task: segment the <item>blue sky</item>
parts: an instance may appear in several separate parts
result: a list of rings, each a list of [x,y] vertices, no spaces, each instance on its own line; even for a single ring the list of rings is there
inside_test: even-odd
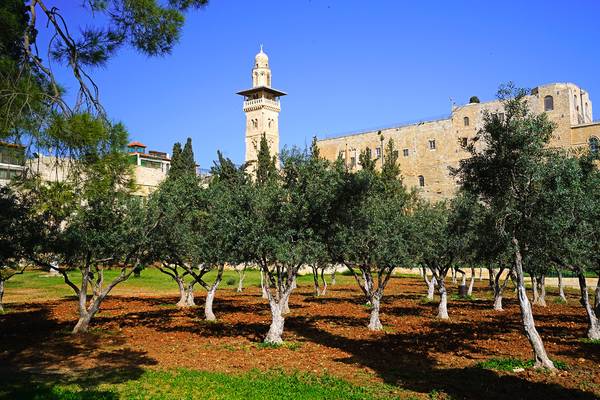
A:
[[[148,58],[129,49],[122,51],[103,68],[91,72],[101,90],[101,100],[112,118],[125,123],[132,139],[141,141],[153,149],[170,152],[174,142],[192,137],[197,161],[203,167],[210,167],[218,149],[238,163],[243,161],[245,120],[240,96],[234,93],[251,86],[250,74],[254,57],[262,42],[270,60],[274,87],[289,93],[283,98],[280,119],[280,144],[305,146],[315,134],[319,137],[444,115],[450,112],[450,97],[460,104],[475,94],[483,101],[493,98],[499,84],[512,80],[519,86],[530,87],[551,82],[573,82],[588,90],[600,108],[600,22],[600,0],[493,1],[414,1],[228,0],[212,0],[206,9],[188,13],[181,40],[171,55],[160,58]],[[74,27],[85,20],[76,0],[54,0]],[[77,88],[63,71],[57,70],[67,88]]]

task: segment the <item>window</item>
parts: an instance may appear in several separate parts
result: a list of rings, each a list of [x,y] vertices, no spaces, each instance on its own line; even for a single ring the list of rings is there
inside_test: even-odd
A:
[[[410,149],[406,148],[404,149],[403,150],[403,156],[405,157],[409,156],[409,150]]]
[[[465,127],[470,125],[470,122],[469,117],[465,116],[463,119],[464,125]]]
[[[600,150],[600,142],[598,138],[593,136],[589,138],[589,144],[590,152],[594,154],[598,154]]]
[[[350,158],[350,168],[354,168],[356,165],[356,158],[357,157],[353,156],[351,157]]]
[[[551,111],[555,108],[554,107],[553,97],[549,95],[544,97],[544,111]]]
[[[425,185],[425,180],[424,176],[420,175],[418,178],[419,182],[419,186],[422,187],[426,186]]]
[[[7,180],[13,179],[21,174],[21,170],[4,169],[0,169],[0,179]]]
[[[429,148],[430,150],[434,150],[436,149],[436,145],[435,140],[429,140]]]
[[[500,113],[499,112],[498,117],[501,122],[504,122],[505,116],[505,114],[504,113]]]
[[[462,148],[466,148],[468,144],[468,139],[467,137],[463,137],[459,139],[459,143]]]
[[[375,156],[376,158],[380,158],[381,156],[381,147],[376,147],[375,150]]]
[[[339,157],[341,159],[345,159],[345,151],[340,151],[339,154],[338,158]]]

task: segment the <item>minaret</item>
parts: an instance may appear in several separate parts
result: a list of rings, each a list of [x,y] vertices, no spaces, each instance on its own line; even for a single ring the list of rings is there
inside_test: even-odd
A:
[[[287,94],[272,88],[271,87],[271,73],[268,56],[264,53],[261,45],[260,51],[255,57],[255,62],[252,71],[252,88],[238,92],[237,94],[244,96],[243,109],[246,115],[246,127],[245,142],[246,146],[245,155],[245,162],[255,162],[257,159],[257,153],[260,143],[261,138],[264,134],[268,142],[271,155],[277,155],[279,152],[279,139],[278,120],[280,109],[280,97]],[[254,170],[253,166],[250,170]]]

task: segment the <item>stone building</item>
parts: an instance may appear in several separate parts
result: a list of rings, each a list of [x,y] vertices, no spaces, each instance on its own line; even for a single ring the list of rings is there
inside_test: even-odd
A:
[[[0,142],[0,186],[8,184],[14,178],[26,172],[36,174],[44,181],[63,181],[68,179],[70,171],[72,171],[70,162],[68,158],[58,157],[34,153],[32,157],[27,158],[24,146]],[[167,153],[151,150],[146,153],[146,146],[139,142],[134,141],[128,144],[126,150],[130,163],[133,167],[133,175],[136,185],[135,194],[139,196],[147,196],[153,192],[166,177],[170,167],[170,159]],[[199,175],[202,170],[198,169]]]
[[[350,170],[359,170],[358,160],[360,152],[369,147],[374,158],[378,159],[378,167],[383,161],[383,150],[388,140],[393,139],[399,152],[399,162],[403,179],[407,186],[419,188],[425,198],[436,200],[451,197],[457,188],[454,178],[450,176],[449,167],[457,167],[460,160],[468,156],[465,146],[472,141],[477,131],[482,127],[484,112],[495,113],[503,117],[503,106],[499,100],[481,103],[472,103],[460,106],[453,106],[451,114],[447,118],[438,119],[333,137],[318,140],[318,145],[322,155],[329,160],[334,160],[341,156]],[[549,146],[559,148],[568,148],[589,146],[592,151],[598,151],[600,135],[600,122],[593,122],[592,104],[589,94],[573,83],[553,83],[536,87],[526,99],[529,109],[535,113],[546,112],[550,120],[557,125]]]
[[[250,163],[250,169],[253,169],[252,165],[257,159],[257,152],[260,142],[262,136],[265,136],[269,145],[270,152],[273,156],[279,153],[279,131],[278,124],[280,108],[280,97],[287,94],[271,87],[271,73],[268,56],[264,53],[261,45],[260,52],[255,56],[255,60],[252,72],[252,88],[238,92],[237,94],[244,96],[243,110],[246,115],[245,150],[245,162]]]

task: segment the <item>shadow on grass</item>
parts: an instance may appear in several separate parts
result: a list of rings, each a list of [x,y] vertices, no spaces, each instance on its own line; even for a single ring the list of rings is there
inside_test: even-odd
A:
[[[147,356],[145,352],[132,350],[124,346],[127,339],[117,334],[98,333],[94,328],[88,333],[81,335],[70,334],[74,322],[60,322],[53,318],[51,310],[58,302],[49,302],[26,308],[18,312],[19,306],[11,313],[0,317],[0,394],[0,398],[19,399],[35,398],[40,399],[69,398],[110,399],[115,398],[111,392],[97,390],[99,384],[119,383],[139,378],[144,371],[144,367],[157,364],[155,360]],[[82,393],[77,390],[63,387],[57,388],[56,383],[63,385],[77,385],[85,390]]]

